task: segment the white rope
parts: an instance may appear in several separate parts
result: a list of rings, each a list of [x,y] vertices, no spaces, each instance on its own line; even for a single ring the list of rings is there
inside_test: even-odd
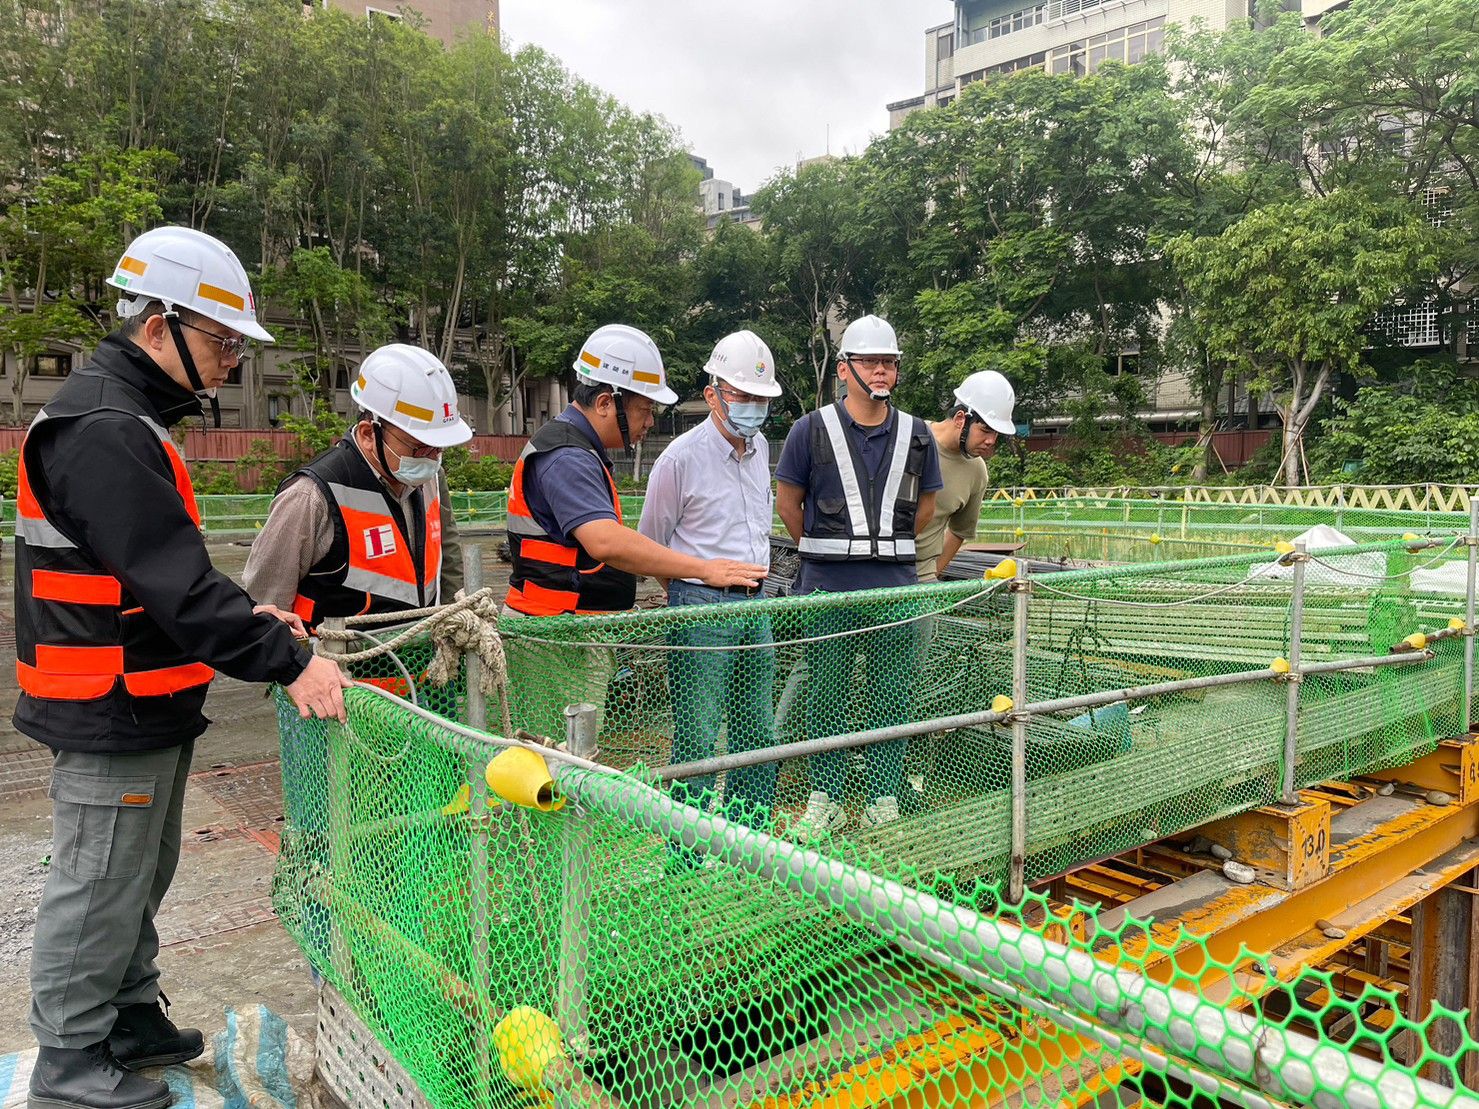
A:
[[[598,649],[611,650],[619,648],[647,651],[693,653],[700,652],[725,652],[755,650],[773,650],[778,647],[802,645],[870,634],[921,622],[950,612],[990,595],[1009,583],[1002,579],[944,608],[886,623],[869,625],[861,628],[796,639],[745,644],[698,646],[638,642],[564,640],[523,634],[521,627],[506,633],[513,641],[576,649]],[[767,614],[747,613],[740,618],[748,620],[769,619]]]
[[[1195,603],[1228,593],[1253,582],[1262,575],[1253,574],[1237,582],[1199,595],[1170,602],[1149,602],[1133,601],[1067,592],[1044,584],[1041,578],[1033,579],[1033,589],[1066,598],[1100,604],[1134,608],[1157,609],[1169,609]]]
[[[507,665],[498,620],[501,603],[497,590],[488,586],[447,605],[388,614],[397,621],[422,617],[390,638],[380,641],[349,624],[354,623],[385,622],[383,616],[349,618],[344,630],[319,628],[320,654],[339,663],[356,663],[391,654],[404,643],[429,637],[435,645],[435,654],[426,671],[427,679],[434,685],[445,686],[456,676],[460,659],[464,653],[475,650],[482,664],[479,687],[486,697],[494,697],[507,683]],[[363,638],[369,639],[376,645],[362,650],[349,650],[342,645]]]
[[[1398,580],[1409,576],[1419,570],[1427,569],[1440,561],[1460,543],[1460,537],[1455,537],[1447,545],[1443,546],[1431,560],[1395,574],[1372,574],[1341,568],[1313,555],[1309,556],[1310,561],[1322,566],[1334,573],[1345,576],[1379,581]]]

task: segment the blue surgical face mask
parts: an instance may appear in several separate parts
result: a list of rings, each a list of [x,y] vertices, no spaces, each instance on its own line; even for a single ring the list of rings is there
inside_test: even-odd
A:
[[[441,469],[440,458],[429,458],[408,456],[401,459],[393,474],[396,481],[408,486],[421,486],[436,479]]]
[[[768,416],[769,402],[724,402],[722,415],[726,428],[740,438],[748,440],[754,437],[761,429]]]

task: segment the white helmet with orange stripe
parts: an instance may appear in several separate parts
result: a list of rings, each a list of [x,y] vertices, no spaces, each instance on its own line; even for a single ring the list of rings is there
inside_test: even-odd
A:
[[[444,448],[466,444],[472,437],[472,431],[459,414],[456,388],[450,373],[436,356],[415,345],[393,343],[379,347],[365,358],[350,389],[351,398],[362,409],[402,429],[418,441],[430,447]]]
[[[143,233],[128,246],[107,283],[124,292],[116,308],[121,319],[136,315],[152,301],[162,302],[167,309],[182,308],[222,323],[242,335],[266,343],[274,342],[273,336],[257,322],[253,293],[245,270],[233,252],[225,244],[211,236],[187,227],[163,226]]]
[[[648,397],[658,404],[674,404],[678,399],[676,393],[667,386],[665,369],[661,355],[655,343],[646,333],[627,325],[611,324],[599,328],[586,339],[573,365],[579,380],[586,384],[608,384],[618,393],[627,392]]]

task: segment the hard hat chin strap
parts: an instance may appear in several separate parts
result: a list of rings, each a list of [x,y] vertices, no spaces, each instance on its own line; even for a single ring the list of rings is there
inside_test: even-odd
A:
[[[891,403],[892,390],[880,393],[865,385],[870,398],[876,402]],[[851,355],[847,354],[844,359],[855,381],[862,385],[862,378],[853,363]],[[896,378],[894,389],[896,389],[901,379],[901,374],[896,370]]]
[[[383,430],[380,418],[376,415],[371,421],[375,443],[376,456],[382,468],[382,472],[387,479],[393,479],[394,473],[388,462],[385,452]]]
[[[612,393],[618,425],[621,436],[624,451],[630,454],[633,448],[630,438],[629,427],[621,391],[613,386]]]
[[[972,410],[966,408],[965,413],[965,418],[959,440],[959,448],[960,452],[963,457],[969,457],[967,450],[967,444],[973,423],[975,422],[977,418]]]
[[[218,397],[208,393],[184,337],[178,312],[172,308],[168,308],[163,314],[170,331],[191,389],[197,396],[209,402],[214,427],[219,430],[222,425]]]

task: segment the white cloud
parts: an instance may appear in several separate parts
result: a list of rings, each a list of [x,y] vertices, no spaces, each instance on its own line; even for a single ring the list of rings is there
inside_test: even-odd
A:
[[[885,104],[923,92],[923,30],[952,18],[952,0],[746,0],[731,5],[698,0],[500,0],[503,34],[513,47],[532,42],[560,58],[569,69],[638,110],[660,114],[679,127],[692,152],[707,159],[717,174],[750,193],[779,167],[825,152],[856,152],[888,127]]]

